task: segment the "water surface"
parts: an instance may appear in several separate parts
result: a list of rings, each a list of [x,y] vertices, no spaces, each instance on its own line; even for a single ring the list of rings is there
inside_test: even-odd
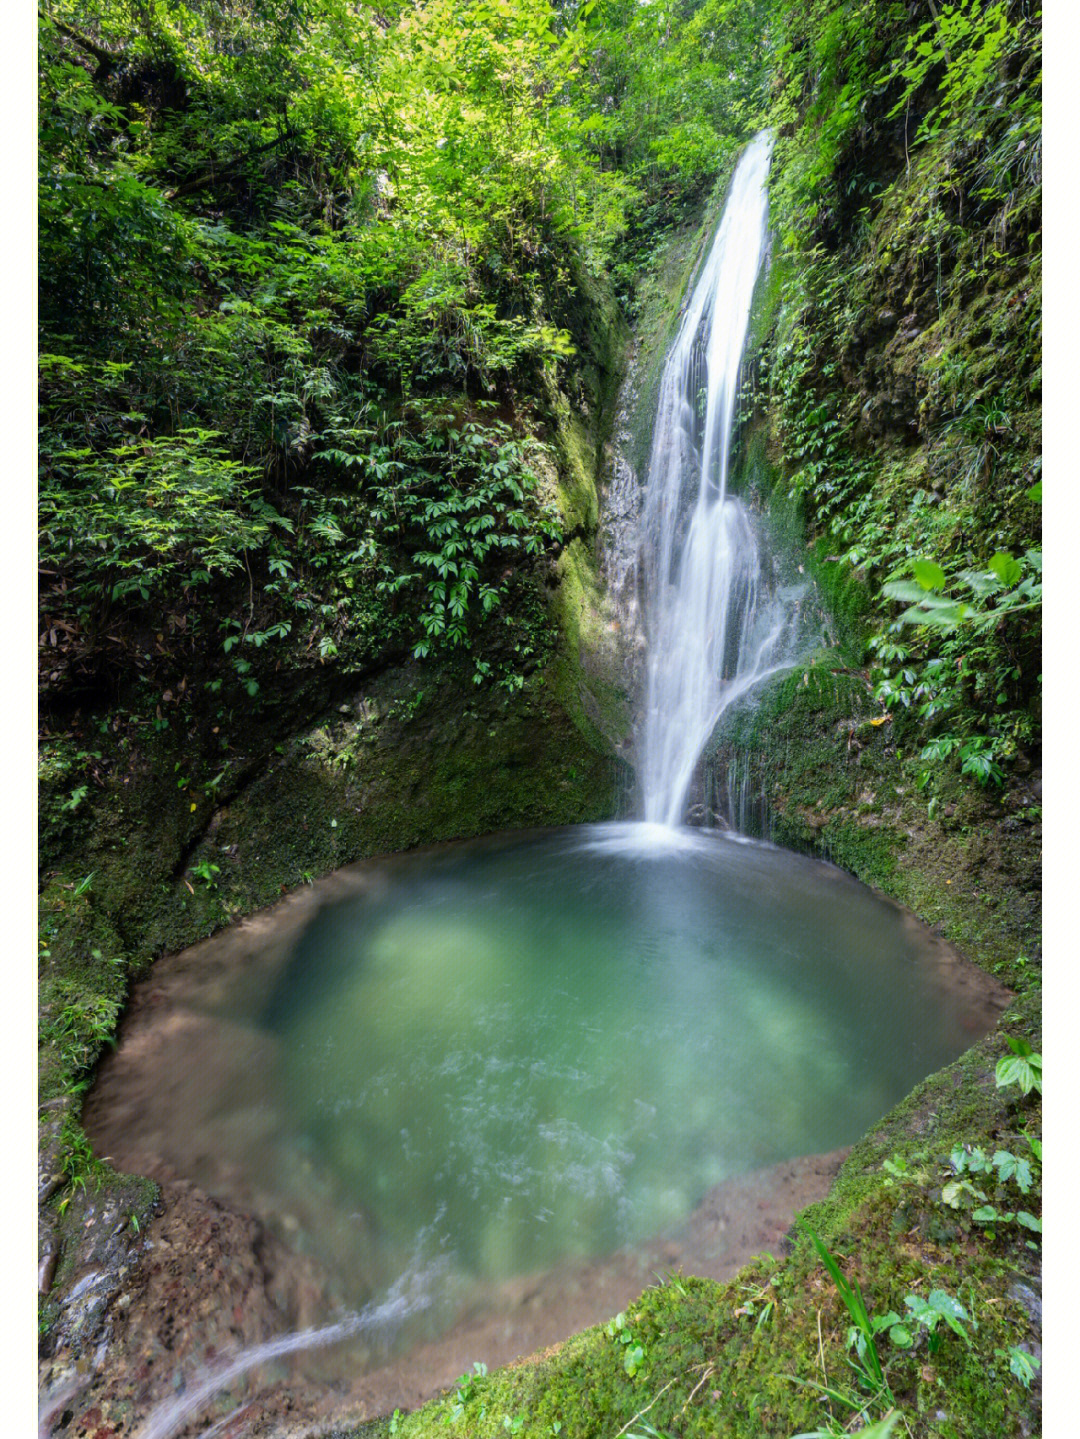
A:
[[[928,1073],[955,1057],[993,1023],[1004,994],[912,918],[833,867],[762,844],[712,832],[623,823],[503,836],[352,867],[294,901],[182,955],[156,973],[87,1109],[89,1131],[114,1161],[143,1172],[193,1179],[228,1202],[249,1208],[325,1276],[324,1304],[355,1307],[383,1297],[408,1269],[436,1265],[435,1301],[403,1343],[431,1342],[469,1314],[522,1305],[522,1281],[556,1270],[614,1262],[675,1236],[680,1263],[712,1273],[725,1227],[702,1220],[719,1185],[796,1157],[849,1145]]]

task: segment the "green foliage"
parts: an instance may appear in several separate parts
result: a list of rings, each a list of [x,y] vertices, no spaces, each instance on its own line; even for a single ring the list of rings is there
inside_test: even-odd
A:
[[[606,1326],[606,1334],[618,1345],[623,1346],[622,1361],[623,1368],[630,1378],[634,1378],[645,1361],[646,1351],[644,1345],[628,1323],[626,1314],[620,1311]]]
[[[1019,1380],[1025,1389],[1029,1389],[1036,1372],[1041,1366],[1041,1361],[1017,1346],[1010,1346],[1008,1350],[995,1349],[995,1355],[1003,1359],[1008,1359],[1010,1372]]]
[[[463,1417],[466,1407],[470,1404],[482,1393],[488,1372],[486,1364],[474,1361],[472,1374],[463,1374],[456,1382],[454,1400],[449,1416],[449,1422],[456,1423]],[[481,1406],[481,1418],[484,1411]]]
[[[1038,247],[1040,83],[1037,9],[972,0],[935,7],[915,27],[904,7],[783,2],[774,17],[777,70],[771,120],[780,131],[771,181],[772,214],[786,252],[781,317],[757,381],[775,405],[791,490],[805,508],[812,534],[877,592],[874,680],[899,744],[921,746],[924,788],[945,759],[980,784],[1003,784],[1011,761],[1034,740],[1038,727],[1040,575],[1038,453]]]
[[[115,602],[134,596],[144,602],[169,587],[198,586],[241,569],[245,553],[265,545],[272,524],[288,525],[248,484],[251,470],[228,457],[215,431],[187,428],[152,441],[133,438],[100,454],[89,448],[48,452],[40,493],[40,563],[48,574],[63,577],[66,591],[82,624],[102,619]]]
[[[759,1330],[769,1323],[773,1317],[778,1303],[775,1293],[770,1294],[770,1285],[745,1285],[741,1287],[751,1296],[734,1312],[755,1318],[754,1331]]]
[[[413,569],[398,570],[384,562],[378,590],[395,595],[416,586],[425,595],[419,618],[422,634],[414,646],[414,656],[424,658],[439,645],[466,645],[470,612],[478,601],[480,613],[487,616],[502,603],[508,592],[505,580],[497,581],[491,566],[516,554],[539,556],[546,541],[559,540],[561,533],[554,507],[537,503],[535,474],[528,468],[528,449],[498,420],[487,426],[471,421],[428,432],[422,443],[404,435],[394,444],[374,448],[366,458],[366,467],[373,476],[371,522],[381,539],[408,553]]]
[[[649,207],[661,201],[668,209],[675,195],[701,187],[730,161],[735,143],[748,137],[759,126],[764,107],[766,79],[763,42],[768,5],[727,0],[705,0],[688,11],[669,0],[643,8],[620,0],[601,0],[589,10],[587,32],[592,54],[584,77],[591,105],[581,127],[588,146],[597,154],[605,170],[613,163],[623,168],[640,192],[639,208],[647,230]]]
[[[909,35],[903,55],[896,63],[896,72],[905,83],[902,94],[889,113],[890,120],[907,107],[932,74],[942,75],[937,88],[940,99],[924,113],[915,140],[932,138],[960,115],[970,116],[993,81],[1009,38],[1008,7],[1004,0],[988,5],[979,0],[963,0],[943,5],[931,20]]]
[[[192,875],[203,882],[209,892],[216,889],[216,882],[214,877],[221,871],[219,866],[207,860],[202,860],[191,866]]]
[[[1006,1042],[1012,1052],[997,1063],[995,1074],[996,1085],[1000,1088],[1016,1084],[1024,1096],[1033,1091],[1042,1094],[1042,1056],[1034,1053],[1028,1040],[1011,1036],[1005,1036]]]
[[[843,1428],[838,1424],[832,1427],[802,1433],[792,1436],[792,1439],[840,1439],[846,1435],[854,1435],[858,1439],[890,1439],[897,1427],[902,1421],[902,1414],[896,1410],[891,1410],[879,1420],[854,1430]]]
[[[112,1040],[120,1009],[120,996],[110,997],[100,993],[87,993],[77,984],[61,982],[50,995],[54,1008],[43,1028],[42,1039],[56,1050],[63,1065],[72,1073],[83,1073],[97,1057],[103,1044]]]
[[[62,1127],[62,1136],[64,1159],[64,1173],[70,1187],[60,1203],[59,1210],[63,1214],[75,1192],[85,1191],[92,1180],[96,1189],[100,1186],[105,1170],[103,1163],[95,1155],[88,1139],[77,1122],[68,1115]]]
[[[831,1278],[852,1321],[847,1337],[848,1346],[855,1352],[849,1362],[856,1376],[859,1392],[801,1380],[795,1381],[817,1389],[830,1401],[862,1418],[869,1418],[874,1408],[892,1409],[894,1401],[875,1343],[878,1334],[887,1329],[891,1335],[904,1334],[899,1315],[894,1312],[874,1317],[869,1314],[858,1283],[847,1281],[836,1261],[815,1231],[801,1220],[799,1225],[812,1243]]]
[[[725,101],[762,83],[760,57],[750,78],[733,78],[756,36],[745,7],[709,0],[688,36],[666,16],[663,71],[679,133],[657,115],[644,152],[616,160],[604,128],[615,122],[634,137],[651,78],[611,96],[612,67],[653,75],[657,17],[588,6],[575,16],[540,0],[459,6],[440,0],[376,17],[335,0],[298,0],[282,11],[152,3],[134,11],[111,0],[66,0],[41,20],[41,540],[44,682],[53,686],[155,667],[159,655],[186,669],[221,635],[225,665],[206,659],[208,693],[265,703],[270,641],[289,653],[284,664],[329,664],[407,642],[418,656],[470,645],[485,617],[497,617],[472,676],[514,691],[543,652],[524,599],[531,562],[562,539],[548,497],[540,497],[528,435],[541,418],[519,402],[577,359],[575,288],[588,270],[603,266],[654,174],[701,182],[729,145]],[[624,26],[634,35],[616,59],[607,48]],[[671,149],[658,163],[649,146],[660,136]]]
[[[972,1342],[964,1324],[970,1323],[974,1329],[978,1327],[957,1299],[940,1289],[933,1289],[926,1300],[915,1294],[907,1294],[904,1301],[914,1323],[929,1335],[929,1350],[931,1354],[936,1353],[942,1341],[936,1327],[941,1320],[970,1347]],[[902,1329],[904,1337],[901,1347],[910,1347],[912,1340],[906,1329]]]
[[[1001,761],[1015,753],[1017,741],[1030,735],[1030,720],[1017,704],[1021,670],[1009,626],[1020,617],[1019,624],[1041,606],[1041,550],[1028,550],[1020,561],[1001,551],[992,556],[985,570],[964,569],[950,578],[939,564],[925,559],[910,562],[916,582],[890,581],[882,587],[887,598],[908,604],[897,621],[870,641],[877,661],[875,697],[892,711],[899,705],[916,715],[925,731],[939,730],[922,748],[921,759],[938,764],[956,754],[963,774],[970,774],[981,783],[1004,781]],[[901,641],[899,636],[905,626],[915,627],[914,639]],[[990,733],[973,733],[973,726],[980,720]],[[919,783],[925,787],[931,774],[925,769]]]
[[[1018,1207],[1017,1198],[1030,1202],[1027,1197],[1041,1192],[1042,1141],[1024,1133],[1031,1157],[1000,1147],[990,1153],[981,1146],[964,1143],[955,1144],[943,1168],[939,1202],[992,1242],[1003,1227],[1012,1227],[1012,1238],[1035,1250],[1038,1242],[1028,1236],[1041,1234],[1041,1220],[1027,1209]],[[1041,1058],[1026,1040],[1005,1035],[1011,1054],[997,1063],[995,1076],[998,1089],[1016,1085],[1025,1097],[1033,1090],[1041,1094]],[[940,1317],[956,1332],[961,1334],[963,1322],[971,1321],[955,1301],[935,1290],[926,1301],[909,1295],[906,1302],[914,1320],[931,1335],[931,1352],[936,1351],[935,1330]],[[887,1160],[883,1166],[892,1178],[885,1183],[910,1183],[925,1187],[933,1184],[928,1170],[915,1171]]]
[[[884,585],[884,593],[890,598],[906,602],[910,606],[898,617],[901,624],[930,626],[952,636],[963,627],[963,639],[970,643],[971,636],[981,637],[998,628],[1015,613],[1039,609],[1041,605],[1042,588],[1041,583],[1042,556],[1040,550],[1028,550],[1021,561],[1004,552],[994,553],[984,571],[963,570],[956,576],[953,585],[971,597],[965,600],[943,594],[948,582],[945,571],[935,561],[913,560],[910,565],[917,584],[895,581]]]

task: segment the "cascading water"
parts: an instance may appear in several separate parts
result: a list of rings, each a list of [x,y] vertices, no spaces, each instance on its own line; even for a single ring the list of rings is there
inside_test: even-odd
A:
[[[769,136],[760,135],[741,158],[723,218],[664,371],[637,550],[650,648],[644,751],[645,824],[622,823],[501,836],[360,864],[178,957],[158,963],[81,1113],[87,1136],[119,1169],[197,1185],[234,1212],[259,1218],[245,1302],[269,1323],[285,1304],[328,1321],[215,1359],[181,1382],[172,1315],[142,1301],[153,1329],[128,1320],[120,1380],[103,1371],[50,1391],[42,1405],[40,1434],[83,1431],[67,1412],[81,1383],[84,1418],[111,1392],[136,1395],[140,1439],[168,1439],[257,1365],[339,1345],[331,1373],[336,1401],[381,1414],[444,1389],[479,1355],[492,1366],[540,1349],[625,1307],[662,1267],[722,1279],[781,1239],[798,1207],[823,1195],[841,1150],[918,1081],[990,1028],[1009,996],[910,918],[835,869],[744,838],[679,827],[699,757],[724,709],[798,655],[802,585],[780,585],[762,522],[727,484],[740,361],[765,240]],[[765,804],[746,758],[708,776],[713,798],[742,830]],[[289,1413],[326,1417],[299,1376],[289,1378]],[[627,467],[619,514],[630,537],[638,486]],[[232,1293],[212,1313],[210,1337],[236,1318]],[[195,1265],[191,1293],[217,1280]],[[236,1413],[214,1423],[207,1436],[235,1428]]]
[[[727,205],[663,372],[644,497],[639,559],[649,651],[641,781],[646,821],[672,826],[681,820],[697,760],[724,710],[761,681],[794,661],[800,593],[773,586],[754,519],[741,498],[728,493],[729,456],[741,360],[767,233],[767,177],[773,137],[763,131],[748,145],[735,172]]]

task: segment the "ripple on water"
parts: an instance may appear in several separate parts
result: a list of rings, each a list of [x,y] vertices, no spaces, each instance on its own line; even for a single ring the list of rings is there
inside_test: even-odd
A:
[[[694,1220],[719,1187],[797,1156],[826,1153],[852,1141],[925,1075],[956,1055],[993,1022],[1004,998],[912,918],[830,866],[726,835],[646,824],[612,824],[486,840],[353,868],[338,875],[294,927],[267,925],[207,943],[154,971],[155,1003],[137,1001],[123,1041],[86,1108],[89,1133],[119,1167],[191,1178],[226,1202],[241,1204],[326,1274],[326,1309],[377,1303],[410,1266],[440,1260],[440,1293],[401,1332],[404,1350],[458,1332],[465,1314],[496,1313],[520,1285],[574,1266],[621,1273],[672,1245],[686,1267],[708,1273],[722,1266],[736,1228]]]

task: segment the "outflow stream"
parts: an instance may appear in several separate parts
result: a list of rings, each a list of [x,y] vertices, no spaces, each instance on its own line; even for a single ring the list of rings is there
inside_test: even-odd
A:
[[[729,455],[742,355],[767,233],[766,183],[773,137],[764,131],[748,145],[735,171],[728,202],[663,372],[643,504],[640,561],[649,652],[641,777],[646,821],[668,825],[680,823],[697,760],[724,710],[763,679],[794,662],[800,593],[774,585],[753,517],[741,498],[728,493]]]

